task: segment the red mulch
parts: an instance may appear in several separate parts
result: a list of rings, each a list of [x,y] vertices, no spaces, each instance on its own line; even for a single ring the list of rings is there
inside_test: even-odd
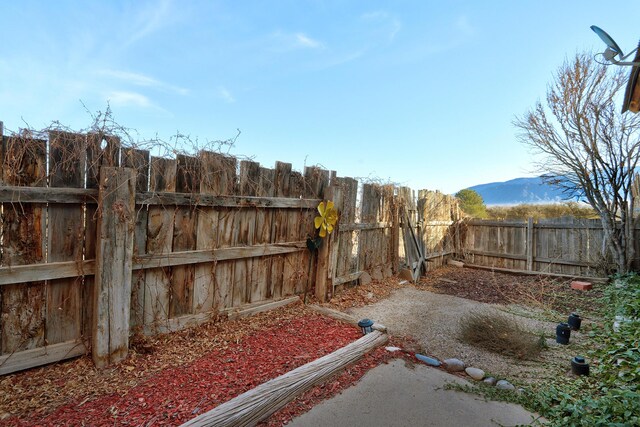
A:
[[[0,421],[0,426],[29,425],[49,426],[70,425],[84,425],[99,426],[178,425],[262,383],[334,351],[355,340],[361,335],[358,329],[328,318],[311,314],[287,321],[282,324],[250,335],[222,351],[209,354],[190,364],[163,370],[144,382],[130,389],[123,395],[105,395],[89,401],[76,401],[65,405],[40,419],[37,415],[17,419],[13,417]],[[351,383],[368,369],[384,360],[379,350],[348,370],[327,386],[321,386],[317,392],[302,400],[308,404],[322,396],[328,396],[331,390],[337,391]],[[288,419],[299,412],[289,407],[277,419]]]

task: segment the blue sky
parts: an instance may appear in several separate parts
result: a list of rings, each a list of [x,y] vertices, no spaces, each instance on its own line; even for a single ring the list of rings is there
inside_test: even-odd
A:
[[[26,125],[40,129],[57,120],[78,130],[92,123],[85,106],[91,111],[105,110],[108,101],[119,124],[136,129],[142,139],[157,135],[166,140],[178,131],[205,139],[227,139],[242,131],[232,153],[248,156],[271,168],[277,160],[293,163],[294,170],[316,164],[338,171],[339,176],[368,177],[451,193],[468,186],[532,175],[530,152],[516,141],[513,119],[542,98],[553,73],[566,57],[586,48],[603,50],[601,42],[588,26],[596,24],[610,33],[625,52],[635,47],[640,37],[640,1],[393,1],[158,1],[0,1],[2,40],[0,47],[0,119],[13,132]]]

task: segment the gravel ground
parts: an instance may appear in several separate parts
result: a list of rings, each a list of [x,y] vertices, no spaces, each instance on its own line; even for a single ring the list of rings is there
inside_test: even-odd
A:
[[[467,365],[480,368],[491,374],[516,381],[525,382],[544,375],[544,367],[554,363],[566,363],[569,371],[570,354],[580,345],[581,337],[579,333],[572,333],[572,344],[568,346],[555,345],[555,329],[556,323],[537,320],[528,316],[540,317],[540,313],[535,313],[531,309],[513,305],[509,306],[484,303],[449,295],[435,293],[411,287],[394,290],[390,297],[368,306],[350,308],[345,311],[358,318],[370,318],[387,326],[391,335],[403,335],[413,337],[422,347],[425,353],[441,360],[454,357],[463,360]],[[544,333],[550,348],[542,353],[540,360],[531,361],[514,359],[460,342],[457,338],[460,319],[467,313],[473,311],[488,312],[497,311],[510,317],[524,328],[537,334]],[[527,316],[511,314],[516,311]]]

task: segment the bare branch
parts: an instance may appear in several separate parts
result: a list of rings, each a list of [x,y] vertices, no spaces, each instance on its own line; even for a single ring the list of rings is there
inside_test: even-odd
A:
[[[626,77],[623,70],[617,67],[613,69],[595,62],[591,53],[580,53],[559,68],[547,90],[546,103],[537,102],[532,110],[515,119],[514,124],[518,129],[518,139],[544,158],[536,166],[546,181],[563,189],[567,194],[579,195],[595,209],[600,216],[610,251],[616,262],[618,272],[628,272],[634,256],[633,233],[633,208],[634,196],[632,192],[640,155],[640,118],[630,113],[619,113],[615,105],[620,98]]]

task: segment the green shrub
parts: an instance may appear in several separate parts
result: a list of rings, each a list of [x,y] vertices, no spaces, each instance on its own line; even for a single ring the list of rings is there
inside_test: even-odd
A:
[[[623,277],[619,277],[606,289],[604,298],[603,324],[598,326],[591,332],[592,348],[587,355],[592,367],[590,377],[572,377],[560,376],[537,385],[528,394],[528,399],[524,402],[526,406],[546,417],[552,426],[635,426],[640,424],[640,277],[633,275]],[[616,316],[626,319],[614,328]]]

